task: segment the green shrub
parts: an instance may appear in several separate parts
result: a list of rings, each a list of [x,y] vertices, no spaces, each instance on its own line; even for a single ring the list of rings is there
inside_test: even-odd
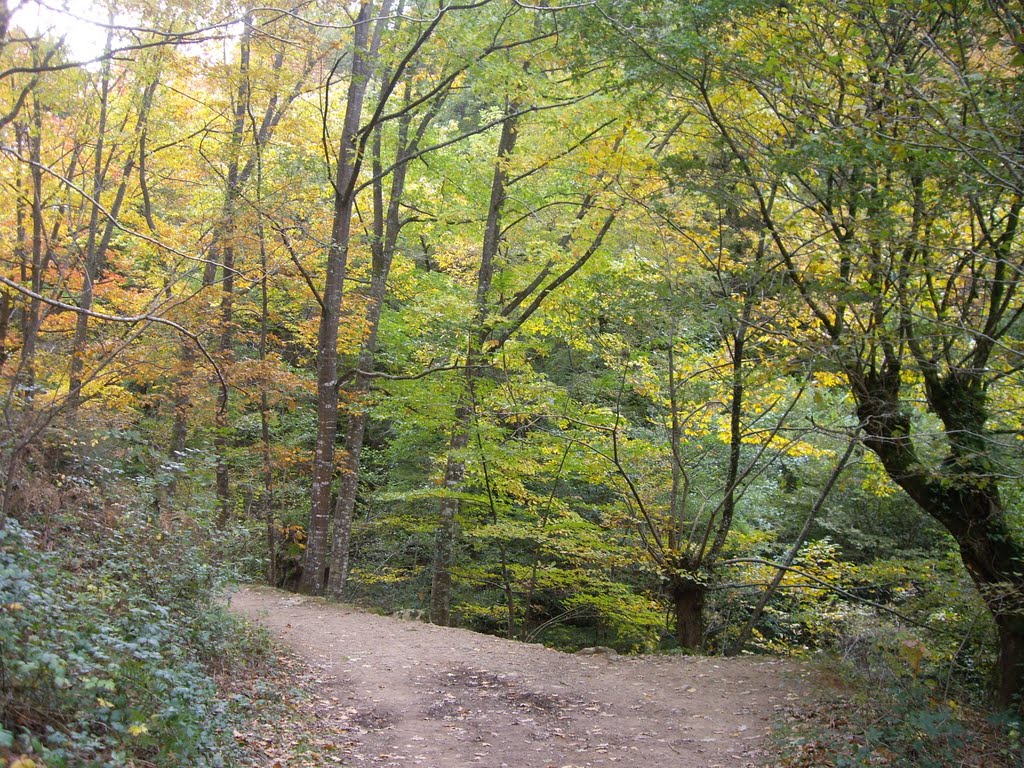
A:
[[[71,542],[63,554],[35,548],[32,535],[10,520],[0,531],[0,745],[37,754],[49,768],[64,766],[122,766],[137,763],[156,766],[221,766],[232,754],[228,721],[204,662],[229,659],[238,654],[235,625],[214,602],[218,582],[212,569],[184,538],[171,541],[144,522],[129,520],[122,527]]]

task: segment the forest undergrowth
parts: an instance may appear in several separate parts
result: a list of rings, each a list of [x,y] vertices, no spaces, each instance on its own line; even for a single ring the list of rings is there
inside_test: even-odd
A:
[[[818,679],[828,685],[820,698],[785,716],[773,736],[774,768],[868,768],[875,765],[893,768],[1019,768],[1024,765],[1020,721],[1012,713],[992,711],[963,695],[950,695],[948,671],[934,667],[922,669],[918,657],[916,670],[898,653],[891,653],[898,643],[888,646],[878,644],[850,655],[829,654],[818,659]]]
[[[245,543],[254,539],[239,521],[222,529],[198,516],[159,515],[145,496],[124,481],[84,482],[80,462],[67,452],[55,464],[38,457],[35,469],[22,475],[36,500],[47,499],[57,506],[25,505],[0,528],[0,757],[7,768],[226,766],[288,765],[323,766],[345,764],[345,731],[323,725],[345,720],[340,703],[323,690],[316,672],[224,609],[223,594],[232,582],[257,578],[259,559]],[[806,702],[779,723],[772,764],[786,768],[837,766],[989,766],[1011,768],[1022,765],[1019,721],[984,710],[984,678],[975,667],[984,666],[985,634],[958,641],[881,619],[864,608],[831,604],[829,628],[818,627],[823,674],[835,687],[817,702]],[[723,623],[738,609],[735,597],[712,605],[716,622]],[[927,593],[903,601],[902,609],[919,615],[929,609]],[[801,655],[812,649],[777,644],[776,652]]]
[[[141,509],[126,488],[94,487],[62,474],[46,476],[35,473],[31,481],[67,505],[46,511],[45,520],[29,508],[6,520],[0,531],[0,752],[5,764],[41,768],[223,766],[244,764],[245,750],[233,734],[246,715],[246,697],[218,688],[218,680],[246,677],[245,670],[264,664],[271,650],[265,637],[229,614],[217,598],[232,575],[232,567],[212,564],[213,551],[229,534],[216,534],[197,525],[179,526]]]

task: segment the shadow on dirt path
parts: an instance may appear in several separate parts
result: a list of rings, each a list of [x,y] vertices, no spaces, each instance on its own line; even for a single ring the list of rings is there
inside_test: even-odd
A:
[[[795,662],[746,658],[578,656],[470,632],[371,614],[343,605],[266,588],[249,587],[232,594],[230,608],[262,625],[314,667],[324,686],[322,696],[331,703],[338,722],[327,725],[344,751],[343,765],[379,768],[608,768],[744,768],[762,765],[765,759],[760,743],[776,717],[798,704],[808,691],[810,672]]]

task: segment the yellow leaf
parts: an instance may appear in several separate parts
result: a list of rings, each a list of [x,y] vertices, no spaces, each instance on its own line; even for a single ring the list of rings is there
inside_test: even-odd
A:
[[[148,733],[148,726],[143,723],[138,723],[132,725],[128,727],[128,733],[133,736],[137,736],[144,733]]]

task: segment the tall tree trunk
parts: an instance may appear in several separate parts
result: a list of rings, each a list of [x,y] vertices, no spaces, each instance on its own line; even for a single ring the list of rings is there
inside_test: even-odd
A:
[[[33,124],[28,138],[30,157],[32,164],[30,172],[32,198],[31,211],[31,246],[28,263],[22,262],[22,278],[29,278],[32,291],[36,294],[42,294],[43,255],[45,232],[43,214],[43,179],[41,149],[42,123],[42,106],[34,99],[32,116]],[[35,383],[35,356],[41,317],[41,301],[31,297],[23,317],[22,330],[23,345],[17,382],[25,400],[32,401]]]
[[[14,301],[12,296],[6,291],[0,291],[0,369],[4,366],[9,356],[8,335],[11,316],[14,308]]]
[[[407,136],[412,113],[408,111],[400,118],[397,139],[397,162],[393,175],[387,210],[384,209],[380,126],[374,132],[373,155],[373,208],[374,212],[371,285],[366,312],[366,332],[358,361],[354,384],[348,393],[352,404],[349,410],[337,500],[335,505],[331,563],[327,589],[328,596],[340,600],[345,590],[350,570],[351,533],[357,493],[361,453],[367,424],[367,414],[364,403],[371,381],[369,374],[373,370],[381,312],[386,295],[387,283],[401,226],[400,207],[403,198],[408,165],[406,161],[415,150],[417,140],[409,145]],[[405,101],[409,102],[409,91],[407,87]]]
[[[23,283],[27,278],[28,250],[27,246],[28,238],[26,202],[27,196],[25,188],[26,183],[24,174],[23,165],[19,163],[15,170],[14,190],[15,196],[15,233],[12,251],[20,270],[20,277]],[[14,129],[16,148],[19,155],[24,155],[27,138],[27,133],[22,123],[14,123]],[[11,299],[11,312],[13,313],[16,307],[15,298]],[[25,339],[22,334],[22,344]]]
[[[15,170],[15,234],[12,251],[20,271],[20,279],[24,284],[29,274],[28,220],[26,183],[23,165],[19,163]],[[0,459],[2,463],[2,503],[0,507],[0,524],[4,523],[10,513],[15,476],[17,471],[17,435],[5,433],[0,443]],[[21,311],[21,346],[18,367],[15,372],[4,402],[2,417],[5,424],[12,424],[18,409],[24,383],[26,331],[29,309],[27,304]],[[17,154],[24,156],[29,138],[27,129],[23,123],[15,122],[14,129]],[[28,184],[29,189],[33,187],[31,175]]]
[[[478,363],[483,357],[481,349],[486,331],[470,331],[464,372],[464,386],[456,409],[454,425],[449,444],[444,480],[444,495],[439,504],[432,570],[430,617],[432,624],[449,625],[452,583],[451,570],[454,559],[454,547],[457,534],[457,518],[462,506],[456,494],[462,489],[465,473],[464,450],[468,444],[473,412],[471,398]],[[517,139],[517,116],[512,105],[506,105],[507,116],[503,122],[494,169],[477,282],[475,327],[482,330],[488,313],[488,297],[494,272],[494,264],[501,238],[501,210],[507,194],[507,161],[514,150]]]
[[[369,45],[372,10],[372,3],[367,0],[362,3],[354,28],[352,69],[346,103],[346,111],[340,143],[335,184],[334,215],[317,341],[317,436],[314,454],[311,505],[303,570],[299,588],[307,593],[322,594],[325,585],[328,533],[331,514],[331,492],[334,473],[334,452],[338,415],[338,338],[343,287],[346,274],[355,194],[355,183],[361,164],[358,140],[359,123],[370,74],[370,61],[374,52]],[[382,16],[386,16],[389,3],[385,2]]]
[[[234,104],[232,130],[230,140],[221,234],[222,273],[220,315],[220,329],[218,349],[222,363],[230,362],[232,356],[234,291],[238,205],[240,194],[240,181],[239,174],[240,156],[250,102],[249,70],[250,66],[250,44],[252,32],[253,16],[250,10],[245,15],[243,33],[240,41],[239,82]],[[230,465],[228,454],[231,427],[229,417],[229,387],[220,387],[215,422],[214,448],[216,457],[215,484],[218,508],[218,525],[223,528],[229,520],[231,509]]]
[[[267,573],[268,583],[274,587],[277,583],[276,553],[277,545],[277,525],[274,513],[274,476],[271,452],[270,409],[267,384],[266,380],[261,380],[260,403],[261,455],[263,470],[263,487],[261,491],[260,504],[261,515],[265,525],[268,555],[268,566]],[[261,219],[259,229],[261,264],[261,307],[258,352],[260,361],[265,363],[267,357],[269,324],[268,265],[264,227]],[[261,183],[261,179],[258,183],[258,190]]]
[[[270,422],[271,410],[268,391],[268,382],[265,374],[260,380],[260,427],[263,482],[259,502],[259,513],[265,527],[267,551],[267,583],[276,587],[278,580],[277,564],[278,530],[274,507],[274,478]],[[268,350],[270,316],[269,311],[269,268],[264,220],[261,215],[258,221],[258,237],[260,260],[260,318],[258,348],[258,357],[265,372]],[[258,210],[263,211],[263,144],[266,132],[258,129],[254,122],[252,129],[254,136],[256,183],[255,191]],[[279,69],[281,61],[280,57],[275,62]]]

